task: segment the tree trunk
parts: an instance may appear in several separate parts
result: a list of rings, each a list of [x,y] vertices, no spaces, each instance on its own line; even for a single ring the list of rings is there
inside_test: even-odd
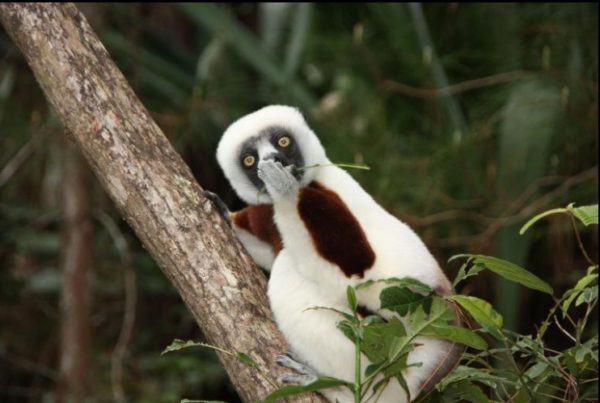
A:
[[[64,163],[63,172],[61,206],[63,226],[62,231],[61,263],[62,277],[60,312],[61,325],[59,378],[56,393],[57,403],[84,401],[86,389],[86,376],[88,365],[90,287],[88,280],[88,274],[92,265],[92,231],[90,174],[87,165],[77,150],[71,145],[63,150]]]
[[[273,382],[282,371],[275,363],[275,356],[288,348],[274,323],[267,303],[265,278],[242,248],[240,243],[209,200],[204,198],[190,171],[136,97],[83,16],[73,4],[1,3],[0,18],[6,30],[25,56],[45,94],[85,156],[99,180],[129,224],[176,288],[210,342],[230,350],[248,353],[265,371]],[[220,358],[243,401],[252,402],[263,398],[274,388],[257,371],[222,353]],[[318,395],[306,395],[301,401],[323,401]]]

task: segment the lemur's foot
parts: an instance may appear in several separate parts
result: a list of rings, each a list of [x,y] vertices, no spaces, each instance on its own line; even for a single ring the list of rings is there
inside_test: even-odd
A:
[[[220,214],[231,228],[232,224],[229,209],[218,195],[210,191],[204,190],[203,194],[207,199],[211,200],[217,209]]]
[[[317,377],[317,372],[297,359],[290,351],[288,353],[276,356],[276,363],[282,366],[298,372],[298,374],[285,374],[278,378],[283,383],[308,384],[315,380]]]
[[[311,375],[291,374],[285,374],[277,378],[279,382],[285,384],[297,384],[306,385],[311,383],[317,379],[317,375]]]

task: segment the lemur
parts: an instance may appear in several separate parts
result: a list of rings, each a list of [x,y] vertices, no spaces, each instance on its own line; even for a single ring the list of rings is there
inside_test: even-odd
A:
[[[352,382],[354,378],[354,344],[335,326],[341,318],[332,311],[308,309],[317,306],[334,308],[347,311],[346,288],[368,280],[391,278],[412,277],[430,286],[440,294],[447,295],[453,293],[451,284],[432,255],[417,234],[404,223],[387,212],[344,170],[332,164],[319,140],[296,108],[273,104],[249,114],[232,123],[223,134],[217,149],[217,159],[231,185],[249,207],[230,214],[231,222],[239,238],[257,263],[269,271],[268,296],[276,323],[291,347],[294,357],[321,375],[333,376]],[[423,363],[418,367],[407,368],[404,373],[411,397],[431,389],[456,363],[463,350],[458,345],[436,338],[420,337],[415,340],[418,344],[409,355],[408,363]],[[386,316],[380,308],[379,294],[383,285],[357,290],[358,304],[365,309]],[[385,388],[378,401],[387,403],[408,401],[407,396],[397,381],[393,380]],[[352,394],[346,389],[332,388],[321,391],[330,401],[352,402]],[[290,359],[280,358],[281,363],[308,372],[306,368]],[[363,356],[363,371],[370,362]]]

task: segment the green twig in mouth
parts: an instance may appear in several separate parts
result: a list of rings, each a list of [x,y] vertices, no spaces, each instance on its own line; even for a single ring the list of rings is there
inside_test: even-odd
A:
[[[335,166],[343,168],[350,168],[355,169],[370,170],[370,167],[363,165],[344,163],[332,163],[330,164],[316,164],[308,166],[297,168],[299,170],[303,170],[311,168],[324,167],[331,166]]]

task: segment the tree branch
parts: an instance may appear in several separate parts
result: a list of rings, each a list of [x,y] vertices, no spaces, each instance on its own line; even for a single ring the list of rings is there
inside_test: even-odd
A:
[[[209,200],[204,198],[190,171],[137,98],[84,17],[73,4],[21,3],[1,3],[0,18],[6,30],[25,56],[45,94],[85,156],[100,182],[124,217],[178,291],[210,342],[231,350],[247,353],[275,379],[280,372],[274,357],[287,349],[273,321],[267,302],[265,277],[255,266]],[[247,402],[262,399],[272,387],[253,369],[222,353],[220,358],[240,396]],[[301,401],[321,401],[317,395],[308,395]]]

